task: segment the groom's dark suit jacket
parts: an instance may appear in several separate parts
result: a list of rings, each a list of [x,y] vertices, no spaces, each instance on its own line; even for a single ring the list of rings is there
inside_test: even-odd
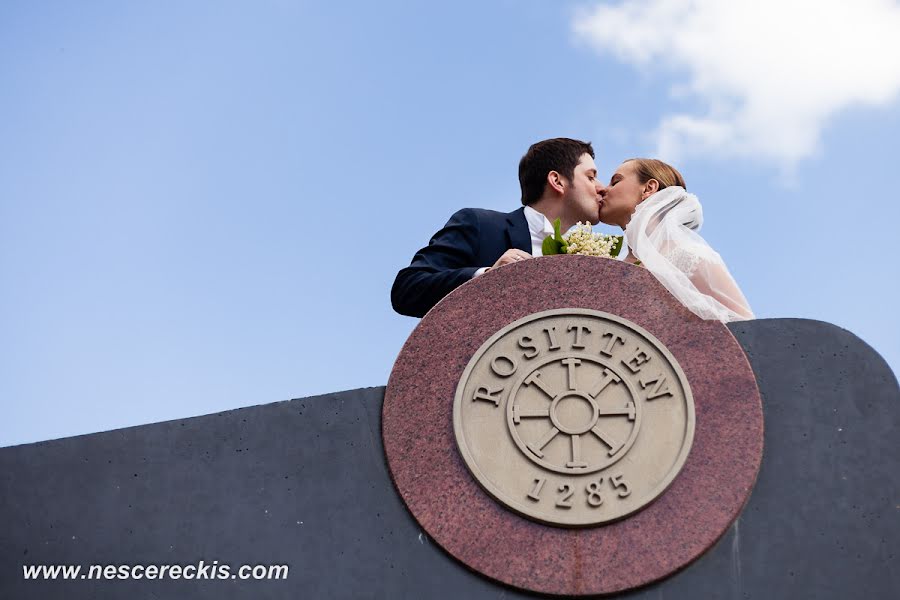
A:
[[[455,213],[443,228],[434,235],[427,246],[417,252],[410,265],[397,273],[391,292],[392,307],[400,314],[417,317],[421,317],[446,295],[472,278],[479,268],[492,266],[507,249],[517,248],[531,254],[531,238],[523,207],[508,214],[484,209],[466,208]]]

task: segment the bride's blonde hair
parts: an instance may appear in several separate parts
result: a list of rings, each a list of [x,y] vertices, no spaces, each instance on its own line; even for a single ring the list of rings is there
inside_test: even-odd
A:
[[[635,171],[641,184],[645,183],[651,179],[657,180],[661,190],[671,186],[680,186],[686,190],[686,185],[680,172],[670,165],[662,161],[656,159],[638,158],[632,158],[624,162],[632,162],[635,166]]]

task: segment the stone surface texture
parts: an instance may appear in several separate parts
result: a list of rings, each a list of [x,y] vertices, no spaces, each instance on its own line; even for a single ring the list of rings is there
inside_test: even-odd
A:
[[[384,444],[392,478],[412,515],[439,545],[470,568],[513,587],[550,594],[581,595],[619,592],[658,580],[686,566],[714,544],[739,514],[755,483],[762,458],[763,417],[758,385],[743,350],[725,325],[699,319],[676,301],[645,269],[618,261],[578,256],[556,256],[523,261],[490,272],[458,288],[429,312],[410,336],[396,361],[387,388],[383,411]],[[694,444],[680,475],[654,503],[626,519],[599,527],[573,530],[532,522],[500,506],[474,481],[456,448],[452,423],[453,398],[463,370],[479,347],[503,326],[536,312],[567,307],[587,308],[611,313],[638,324],[660,340],[680,364],[692,389],[696,413]]]

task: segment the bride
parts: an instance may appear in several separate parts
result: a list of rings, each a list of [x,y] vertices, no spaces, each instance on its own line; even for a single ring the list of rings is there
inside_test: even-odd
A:
[[[680,172],[660,160],[636,158],[624,161],[613,175],[607,188],[601,194],[600,221],[621,227],[630,253],[626,260],[643,265],[681,302],[691,311],[704,319],[726,322],[755,318],[748,303],[720,257],[697,232],[703,221],[701,206],[696,196],[686,192],[686,186]]]

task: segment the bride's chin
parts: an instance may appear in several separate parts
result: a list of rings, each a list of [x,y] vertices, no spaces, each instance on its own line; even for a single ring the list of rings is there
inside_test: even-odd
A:
[[[609,214],[606,214],[601,210],[599,214],[599,221],[606,225],[619,227],[624,230],[625,226]]]
[[[598,218],[601,223],[609,225],[610,223],[607,218],[604,214],[603,207],[601,206],[598,211]]]

